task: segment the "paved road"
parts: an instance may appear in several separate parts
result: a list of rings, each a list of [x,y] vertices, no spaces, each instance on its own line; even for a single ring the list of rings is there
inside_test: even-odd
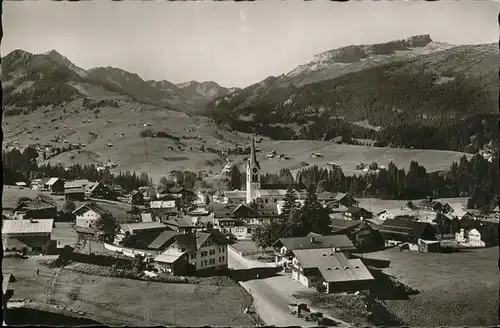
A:
[[[289,313],[288,303],[294,303],[294,300],[279,293],[271,287],[265,279],[256,280],[258,279],[239,283],[254,297],[254,305],[257,313],[260,317],[267,325],[288,326],[303,326],[309,323],[304,320],[293,316]],[[239,269],[246,269],[254,267],[264,267],[268,266],[264,263],[245,259],[240,256],[236,252],[229,248],[228,251],[228,263],[230,268]]]

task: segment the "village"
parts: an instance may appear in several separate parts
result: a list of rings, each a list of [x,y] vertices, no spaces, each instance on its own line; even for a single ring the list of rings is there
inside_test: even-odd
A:
[[[128,191],[117,185],[107,185],[99,181],[77,180],[69,182],[55,176],[32,180],[30,184],[16,183],[15,189],[34,191],[38,196],[19,198],[15,206],[9,209],[4,206],[2,234],[4,256],[13,270],[3,269],[4,314],[16,299],[17,285],[22,285],[23,275],[16,271],[14,263],[22,263],[30,258],[38,259],[36,275],[41,265],[63,267],[73,262],[107,265],[124,261],[139,267],[138,279],[158,281],[178,278],[228,276],[236,280],[254,299],[253,304],[245,306],[241,313],[252,318],[254,324],[305,325],[308,320],[328,326],[327,322],[348,326],[353,325],[303,301],[289,302],[291,293],[343,294],[347,295],[376,294],[377,286],[389,279],[381,272],[395,263],[370,257],[370,253],[388,249],[418,253],[422,258],[436,252],[441,257],[467,249],[489,248],[498,245],[498,224],[500,216],[498,206],[491,212],[464,209],[461,204],[437,201],[430,197],[419,201],[409,201],[403,206],[373,212],[360,206],[360,201],[347,193],[311,192],[291,186],[265,186],[260,183],[261,172],[254,140],[246,166],[246,182],[244,190],[220,190],[213,193],[176,186],[165,189],[146,187]],[[300,236],[284,237],[277,235],[275,239],[263,242],[255,235],[260,228],[283,220],[291,199],[297,209],[303,206],[313,196],[329,214],[329,233],[320,234],[313,232]],[[109,208],[118,205],[126,210],[115,216]],[[401,277],[396,284],[405,285],[405,277]]]

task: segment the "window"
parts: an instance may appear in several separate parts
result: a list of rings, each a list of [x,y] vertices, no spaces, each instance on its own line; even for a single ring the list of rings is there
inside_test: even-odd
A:
[[[204,260],[204,264],[206,267],[207,263],[207,260]]]
[[[194,253],[192,254],[191,255],[191,259],[195,259],[196,258],[196,254]]]
[[[225,257],[223,256],[222,255],[220,262],[224,262],[225,261]]]
[[[207,251],[202,251],[201,254],[202,258],[203,257],[207,256]]]
[[[215,254],[215,250],[210,250],[210,255],[214,255]]]
[[[210,264],[215,264],[215,259],[210,259]]]

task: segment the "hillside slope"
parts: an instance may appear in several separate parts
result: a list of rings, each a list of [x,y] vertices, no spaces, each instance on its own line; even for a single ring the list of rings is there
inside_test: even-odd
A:
[[[433,134],[445,132],[446,136],[465,132],[463,140],[442,146],[438,149],[464,150],[470,142],[467,138],[478,133],[477,129],[467,130],[470,124],[476,125],[484,119],[490,124],[495,121],[497,113],[497,73],[500,66],[497,47],[494,43],[485,45],[457,46],[434,52],[412,56],[341,75],[334,78],[301,86],[278,87],[282,78],[270,77],[263,81],[233,94],[217,99],[208,106],[208,113],[222,123],[226,123],[236,129],[246,128],[279,138],[292,138],[294,133],[298,138],[319,139],[329,139],[341,134],[341,129],[330,131],[332,125],[338,127],[338,120],[346,122],[348,129],[353,129],[352,125],[360,125],[364,129],[356,137],[366,137],[409,147],[423,147],[417,143],[405,143],[392,137],[393,129],[407,129],[415,127],[419,134]],[[287,127],[298,124],[302,128],[291,134]],[[364,52],[359,56],[355,51],[352,56],[364,57]],[[431,141],[426,142],[424,148],[428,148]],[[281,125],[277,133],[275,127]]]

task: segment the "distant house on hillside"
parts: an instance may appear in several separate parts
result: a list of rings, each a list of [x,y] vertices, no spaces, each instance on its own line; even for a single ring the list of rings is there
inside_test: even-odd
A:
[[[379,249],[384,245],[384,241],[379,231],[372,228],[371,224],[366,221],[345,220],[339,219],[331,219],[332,233],[335,234],[340,234],[347,235],[357,248],[362,251],[374,251]]]
[[[431,197],[427,197],[427,198],[421,201],[417,204],[417,207],[427,210],[433,210],[431,211],[441,212],[443,209],[443,204],[442,204],[439,202],[432,199]]]
[[[143,205],[144,203],[144,194],[141,192],[137,190],[134,190],[131,194],[130,198],[129,203],[133,205]]]
[[[76,226],[86,228],[94,228],[95,224],[102,216],[107,211],[94,203],[88,203],[79,207],[72,212],[76,217]]]
[[[22,201],[12,210],[14,219],[32,218],[33,219],[55,219],[57,216],[57,206],[53,204],[40,199],[31,199]]]
[[[173,230],[165,224],[160,222],[156,222],[151,222],[129,223],[119,225],[120,229],[115,238],[114,243],[117,245],[121,245],[125,239],[133,235],[134,235],[137,243],[140,239],[144,243],[149,239],[153,240],[162,232],[168,230]]]
[[[27,186],[26,182],[16,182],[15,185],[20,188],[23,189],[27,188]]]
[[[356,206],[360,203],[347,193],[322,192],[317,194],[318,201],[324,205],[328,205],[331,207],[337,207],[337,208],[341,205],[347,207],[347,208]]]

